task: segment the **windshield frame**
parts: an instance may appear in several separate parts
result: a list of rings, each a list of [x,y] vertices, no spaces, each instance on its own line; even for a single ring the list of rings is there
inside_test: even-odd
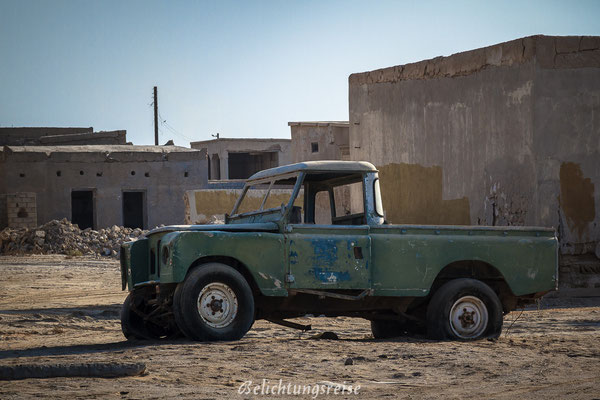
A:
[[[271,192],[271,190],[277,181],[290,178],[297,178],[291,193],[290,198],[285,206],[286,209],[290,209],[292,204],[294,204],[296,198],[302,185],[302,183],[304,176],[304,172],[300,172],[296,171],[291,173],[279,175],[251,181],[247,181],[244,186],[242,193],[238,198],[231,213],[230,218],[234,218],[272,212],[281,207],[277,207],[268,209],[264,209],[267,199]],[[261,185],[263,184],[268,184],[269,186],[263,198],[259,209],[243,213],[237,213],[239,208],[247,194],[249,189],[253,186]]]

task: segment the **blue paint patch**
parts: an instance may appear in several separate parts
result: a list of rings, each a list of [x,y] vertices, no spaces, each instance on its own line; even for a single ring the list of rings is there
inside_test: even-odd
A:
[[[290,251],[289,256],[289,260],[290,264],[297,264],[298,262],[298,253],[295,251]]]
[[[331,283],[331,284],[343,281],[350,281],[351,279],[350,273],[347,271],[343,272],[339,271],[330,271],[326,268],[314,267],[313,271],[315,279],[324,283]]]
[[[314,251],[314,255],[312,258],[312,264],[322,266],[334,266],[338,260],[337,251],[337,247],[334,240],[321,240],[317,239],[311,241]]]

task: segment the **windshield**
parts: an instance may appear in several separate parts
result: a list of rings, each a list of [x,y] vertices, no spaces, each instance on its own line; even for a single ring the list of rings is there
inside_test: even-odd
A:
[[[292,176],[270,181],[266,180],[249,185],[245,187],[232,212],[232,216],[236,215],[252,213],[258,213],[281,208],[282,205],[288,205],[290,201],[297,180],[297,176]],[[295,203],[302,202],[302,196],[298,196]]]

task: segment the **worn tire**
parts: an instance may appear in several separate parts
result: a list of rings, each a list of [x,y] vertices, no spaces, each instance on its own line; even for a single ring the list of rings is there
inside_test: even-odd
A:
[[[124,336],[129,340],[154,340],[175,338],[181,334],[173,318],[171,317],[159,319],[153,318],[144,318],[153,314],[156,309],[156,305],[150,305],[148,293],[143,289],[137,289],[129,293],[121,309],[121,325]]]
[[[174,298],[174,312],[177,323],[186,336],[192,340],[205,341],[238,340],[246,334],[254,322],[254,299],[251,288],[245,279],[238,271],[231,267],[220,263],[210,263],[199,266],[190,272],[184,281],[176,290],[176,294]]]
[[[407,333],[406,324],[399,321],[389,320],[371,320],[371,328],[372,334],[375,339],[385,339],[403,336]]]
[[[462,278],[449,281],[437,290],[431,299],[427,311],[427,333],[429,338],[440,340],[446,339],[467,341],[485,338],[496,338],[500,336],[503,320],[502,305],[496,293],[486,284],[478,280]]]
[[[176,323],[180,330],[187,338],[191,338],[194,336],[191,330],[187,326],[183,315],[182,304],[182,295],[184,283],[182,282],[177,285],[174,293],[173,300],[173,313]]]
[[[134,292],[130,292],[123,303],[120,314],[122,331],[127,340],[146,340],[159,339],[147,329],[142,317],[133,311],[133,304],[135,296]]]

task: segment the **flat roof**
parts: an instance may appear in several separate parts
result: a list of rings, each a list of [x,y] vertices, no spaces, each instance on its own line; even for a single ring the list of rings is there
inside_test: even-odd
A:
[[[296,121],[298,122],[291,121],[293,122],[288,122],[288,126],[296,126],[319,127],[325,127],[329,126],[338,127],[349,127],[349,121]]]
[[[200,150],[177,146],[163,146],[141,145],[57,145],[55,146],[5,146],[0,150],[9,153],[44,153],[48,155],[55,153],[129,153],[133,152],[150,153],[163,153],[186,152],[200,152]]]
[[[376,172],[377,170],[373,164],[365,161],[343,161],[336,160],[332,161],[309,161],[286,165],[273,168],[257,172],[248,179],[248,181],[261,179],[279,175],[302,171],[321,172]]]
[[[556,36],[534,35],[484,47],[416,62],[368,71],[350,74],[349,79],[349,85],[358,85],[384,83],[408,80],[421,80],[470,75],[478,72],[486,68],[517,65],[527,63],[535,59],[540,68],[584,68],[591,67],[596,68],[600,67],[600,62],[596,54],[600,46],[600,36]]]
[[[190,145],[202,144],[206,144],[220,142],[291,142],[291,139],[279,138],[217,138],[213,139],[201,141],[190,142]]]

